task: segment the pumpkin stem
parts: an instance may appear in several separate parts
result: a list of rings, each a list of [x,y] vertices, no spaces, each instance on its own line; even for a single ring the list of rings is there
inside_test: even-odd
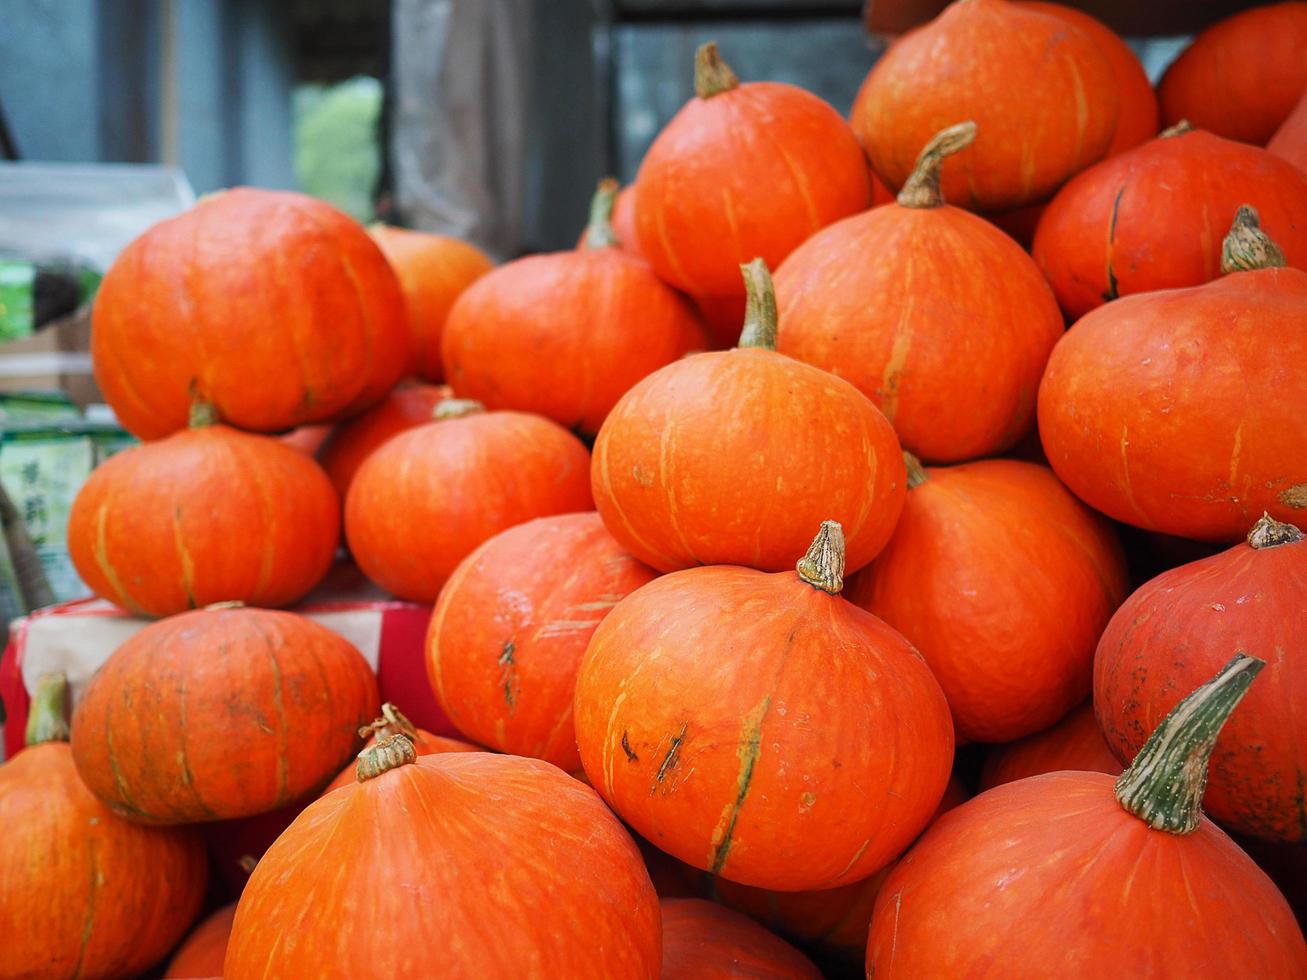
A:
[[[907,486],[909,490],[918,487],[929,479],[927,472],[919,459],[910,452],[904,451],[903,456],[907,472]]]
[[[840,522],[828,520],[823,522],[817,535],[804,556],[797,562],[796,567],[800,579],[812,586],[833,595],[840,593],[843,587],[843,578],[845,563],[845,539]]]
[[[39,679],[31,702],[25,734],[25,744],[30,747],[49,742],[67,742],[71,736],[68,719],[68,682],[65,674],[58,672],[43,674]]]
[[[968,120],[942,130],[934,136],[922,150],[912,172],[897,196],[897,203],[904,208],[927,209],[941,207],[945,202],[940,186],[940,170],[945,159],[970,145],[976,137],[977,127],[974,121]]]
[[[1253,549],[1260,549],[1295,543],[1303,540],[1303,532],[1295,525],[1277,521],[1264,511],[1263,516],[1257,521],[1247,536],[1247,542]]]
[[[775,351],[777,346],[778,320],[776,300],[772,279],[764,259],[756,258],[751,262],[741,266],[746,288],[746,309],[743,327],[737,348],[758,348]]]
[[[448,399],[439,403],[433,410],[433,419],[438,420],[445,420],[459,418],[475,414],[479,414],[486,411],[484,404],[478,401],[470,399]]]
[[[376,734],[378,741],[396,733],[402,733],[415,741],[417,736],[416,728],[406,716],[392,702],[386,702],[381,707],[382,717],[376,719],[367,725],[358,728],[358,737],[366,739]]]
[[[716,42],[710,41],[700,46],[696,51],[694,81],[696,96],[702,99],[707,99],[736,88],[739,84],[738,78],[732,70],[722,59]]]
[[[1238,271],[1247,271],[1286,266],[1287,262],[1281,249],[1260,227],[1259,215],[1253,207],[1245,204],[1239,207],[1230,230],[1223,242],[1221,260],[1221,270],[1225,275]]]
[[[212,403],[196,398],[191,404],[188,415],[188,428],[193,429],[205,428],[219,423],[220,419],[216,408]]]
[[[1194,129],[1191,124],[1187,119],[1183,119],[1172,126],[1165,129],[1159,134],[1158,138],[1163,139],[1171,138],[1189,133]]]
[[[586,249],[595,249],[616,246],[620,244],[611,221],[619,186],[615,178],[607,177],[600,181],[591,202],[589,218],[584,245]]]
[[[393,769],[416,762],[417,754],[414,742],[408,735],[401,731],[390,735],[364,750],[358,757],[356,768],[356,777],[358,782],[365,782]]]
[[[1210,681],[1181,701],[1153,732],[1132,763],[1115,784],[1115,795],[1122,807],[1145,822],[1149,827],[1179,835],[1191,833],[1198,827],[1208,775],[1208,765],[1218,734],[1265,661],[1239,653]]]

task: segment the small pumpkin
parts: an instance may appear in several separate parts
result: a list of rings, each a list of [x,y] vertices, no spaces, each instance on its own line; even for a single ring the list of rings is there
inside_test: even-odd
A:
[[[381,705],[381,715],[366,726],[360,727],[358,735],[366,740],[361,753],[394,734],[402,733],[412,741],[418,756],[437,754],[447,752],[473,752],[484,751],[481,747],[462,740],[435,735],[422,729],[418,729],[393,703],[388,702]],[[356,781],[356,760],[351,760],[322,792],[323,795]]]
[[[1293,110],[1277,130],[1266,146],[1267,151],[1291,163],[1307,175],[1307,87],[1305,87],[1301,98]]]
[[[165,979],[206,978],[221,977],[226,949],[235,915],[236,903],[223,906],[215,911],[194,928],[171,958],[163,975]]]
[[[266,977],[367,976],[390,977],[432,975],[458,980],[522,976],[654,980],[660,975],[661,939],[658,900],[634,843],[594,791],[542,761],[483,753],[449,753],[419,757],[402,732],[381,742],[360,756],[358,781],[312,802],[259,861],[239,901],[224,968],[225,980]]]
[[[192,429],[117,453],[92,472],[73,501],[68,520],[68,549],[75,568],[92,591],[136,614],[164,616],[222,601],[239,601],[266,606],[284,606],[301,598],[325,576],[335,555],[340,533],[340,501],[320,467],[310,458],[275,439],[213,424],[202,407],[195,410]]]
[[[230,819],[275,809],[323,785],[355,750],[357,728],[376,716],[380,702],[372,669],[351,643],[320,624],[289,612],[237,607],[197,610],[154,623],[134,634],[113,653],[91,680],[73,716],[72,750],[79,773],[88,786],[115,813],[143,823],[181,823]]]
[[[695,898],[662,899],[663,959],[662,976],[668,980],[728,980],[732,978],[754,978],[758,980],[821,980],[822,975],[811,961],[798,950],[746,916],[710,902]]]
[[[432,603],[459,563],[479,545],[501,531],[536,517],[593,509],[589,485],[590,457],[581,441],[554,422],[537,415],[508,411],[486,412],[479,403],[455,399],[436,407],[437,420],[396,435],[371,454],[358,469],[346,499],[345,524],[349,548],[366,576],[400,598]]]
[[[878,897],[867,946],[867,974],[878,979],[991,975],[1017,979],[1047,977],[1052,963],[1061,978],[1257,977],[1261,980],[1287,980],[1307,975],[1307,944],[1285,900],[1262,871],[1200,810],[1207,758],[1218,731],[1262,662],[1241,655],[1168,716],[1124,775],[1058,771],[993,788],[941,818],[895,868]]]
[[[904,493],[904,470],[897,438],[883,414],[849,382],[775,352],[777,322],[774,292],[765,264],[758,260],[744,268],[749,290],[749,309],[738,349],[694,355],[656,371],[629,391],[612,411],[596,438],[591,479],[596,506],[613,538],[640,561],[663,572],[704,564],[731,563],[772,571],[788,568],[809,542],[813,527],[830,516],[846,528],[848,569],[862,567],[883,547],[897,519]]]
[[[1092,704],[1086,703],[1049,728],[1013,742],[992,747],[985,758],[979,784],[981,791],[1031,776],[1060,771],[1084,771],[1101,772],[1115,776],[1121,774],[1123,767],[1107,744],[1098,726]]]
[[[775,574],[722,565],[684,570],[659,578],[629,595],[597,627],[578,673],[574,716],[578,748],[587,776],[618,814],[646,839],[688,864],[738,882],[782,891],[831,888],[866,877],[895,857],[927,823],[948,782],[954,742],[944,695],[922,659],[899,633],[841,598],[844,544],[838,523],[827,521],[795,570]]]
[[[507,753],[541,758],[571,772],[581,767],[571,718],[576,673],[595,628],[617,603],[657,575],[624,551],[608,532],[595,512],[537,518],[496,535],[462,561],[438,597],[426,639],[426,664],[432,687],[443,710],[460,732],[479,743]]]
[[[0,951],[0,978],[111,978],[143,975],[170,951],[201,910],[208,876],[208,860],[201,841],[190,828],[144,827],[121,820],[86,788],[75,769],[67,741],[67,683],[62,675],[48,675],[39,680],[28,716],[27,747],[0,768]]]

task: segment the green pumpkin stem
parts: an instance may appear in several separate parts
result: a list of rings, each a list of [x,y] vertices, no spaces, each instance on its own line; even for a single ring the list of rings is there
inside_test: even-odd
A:
[[[928,480],[929,476],[920,460],[910,452],[904,451],[903,457],[907,473],[907,488],[911,490],[919,486]]]
[[[976,138],[977,128],[975,121],[968,120],[949,127],[936,134],[922,150],[910,175],[897,196],[897,203],[902,207],[918,209],[929,209],[941,207],[945,202],[940,185],[940,170],[945,159],[969,146]]]
[[[417,736],[416,728],[408,718],[392,702],[386,702],[381,707],[382,716],[369,724],[358,728],[358,737],[366,739],[375,735],[379,741],[396,733],[402,733],[415,741]]]
[[[591,202],[589,218],[584,243],[586,249],[595,249],[618,246],[620,242],[612,225],[612,217],[619,188],[618,182],[614,178],[608,177],[600,181]]]
[[[1200,825],[1202,799],[1207,785],[1208,764],[1220,731],[1265,661],[1239,653],[1212,679],[1180,702],[1153,732],[1136,757],[1115,784],[1115,795],[1121,806],[1154,829],[1180,835],[1191,833]]]
[[[205,428],[219,423],[220,419],[216,407],[209,402],[198,398],[192,401],[188,415],[188,428],[193,429]]]
[[[756,258],[751,262],[741,266],[746,288],[746,308],[743,328],[737,344],[738,348],[758,348],[775,351],[777,346],[778,320],[776,300],[772,279],[766,263],[760,258]]]
[[[823,521],[816,537],[803,557],[797,562],[796,567],[800,579],[812,586],[833,595],[842,591],[845,562],[845,541],[842,526],[838,521]]]
[[[49,742],[67,742],[70,737],[68,718],[69,687],[66,676],[62,673],[46,673],[39,678],[30,706],[25,734],[25,744],[30,747]]]
[[[700,46],[696,51],[694,83],[696,96],[702,99],[707,99],[736,88],[739,84],[738,78],[732,70],[721,58],[716,41],[710,41]]]
[[[1287,266],[1287,262],[1281,249],[1260,227],[1259,215],[1251,205],[1244,204],[1238,208],[1230,230],[1223,241],[1221,259],[1221,271],[1226,275],[1237,271],[1250,271]]]
[[[1192,125],[1186,118],[1181,120],[1160,132],[1158,138],[1163,139],[1171,138],[1187,134],[1194,130]]]
[[[1250,531],[1246,539],[1251,548],[1259,550],[1302,541],[1304,537],[1303,532],[1293,524],[1277,521],[1265,512]]]
[[[416,762],[417,754],[414,742],[408,735],[402,732],[397,732],[368,747],[359,754],[356,767],[356,778],[359,783],[375,778],[388,771]]]
[[[486,409],[484,404],[479,401],[468,399],[448,399],[437,404],[433,411],[433,419],[438,420],[444,420],[460,418],[470,415],[484,413]]]

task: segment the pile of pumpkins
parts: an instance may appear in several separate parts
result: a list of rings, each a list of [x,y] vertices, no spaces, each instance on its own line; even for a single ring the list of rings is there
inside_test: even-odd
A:
[[[151,622],[110,657],[69,712],[64,678],[43,677],[33,700],[28,747],[0,770],[0,977],[132,977],[174,954],[168,977],[819,977],[818,967],[871,977],[1307,977],[1307,945],[1289,903],[1248,852],[1292,886],[1307,834],[1307,489],[1307,2],[1242,12],[1201,34],[1153,89],[1125,43],[1088,15],[1052,3],[960,0],[891,46],[866,78],[849,122],[796,86],[738,79],[711,43],[696,58],[695,96],[657,137],[630,189],[602,182],[578,249],[492,264],[464,242],[390,228],[367,231],[327,205],[295,194],[235,188],[151,229],[124,251],[105,278],[94,309],[92,356],[99,385],[124,426],[146,441],[95,470],[70,515],[69,549],[93,591]],[[424,654],[432,690],[463,741],[415,729],[346,640],[287,610],[328,573],[342,540],[358,567],[394,596],[434,606]],[[237,902],[194,924],[215,902],[199,827],[285,809],[289,824],[254,866]]]

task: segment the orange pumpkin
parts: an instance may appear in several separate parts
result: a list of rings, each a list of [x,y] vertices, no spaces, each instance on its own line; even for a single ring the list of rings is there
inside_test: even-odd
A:
[[[1256,227],[1256,214],[1243,210],[1227,240],[1226,277],[1202,286],[1128,296],[1082,318],[1054,348],[1039,392],[1038,425],[1050,464],[1069,488],[1090,505],[1116,519],[1148,529],[1208,541],[1238,541],[1258,512],[1291,521],[1307,512],[1307,430],[1300,411],[1307,398],[1307,272],[1282,267],[1283,256]]]
[[[118,453],[94,470],[78,492],[69,514],[68,549],[76,570],[94,592],[136,614],[164,616],[222,601],[240,601],[267,606],[288,605],[305,595],[325,576],[334,557],[340,534],[340,502],[324,473],[310,458],[273,438],[246,433],[221,425],[207,425],[197,412],[195,428]]]
[[[431,755],[448,752],[472,752],[483,751],[481,747],[461,740],[435,735],[417,727],[392,703],[388,702],[381,705],[381,716],[359,730],[359,736],[366,739],[362,752],[366,751],[379,742],[397,733],[403,733],[412,741],[418,756]],[[352,759],[322,792],[323,795],[356,781],[356,762]]]
[[[1281,125],[1265,147],[1269,152],[1291,163],[1301,171],[1307,174],[1307,88],[1304,88],[1303,95],[1293,110]]]
[[[358,727],[377,715],[379,694],[371,668],[353,645],[322,625],[292,613],[249,608],[213,608],[181,614],[145,627],[122,644],[97,672],[81,698],[73,718],[73,756],[83,781],[111,810],[129,819],[147,823],[181,823],[227,819],[271,811],[323,785],[356,749]]]
[[[573,435],[545,417],[509,411],[484,412],[478,403],[452,400],[437,407],[437,420],[396,435],[371,454],[358,469],[345,502],[346,539],[359,566],[369,578],[400,598],[432,603],[457,565],[479,545],[503,530],[536,517],[593,509],[589,485],[590,457],[584,445]]]
[[[485,753],[450,753],[417,757],[406,736],[397,733],[360,757],[359,781],[312,802],[261,859],[240,899],[225,962],[225,980],[267,977],[390,977],[438,975],[449,980],[482,980],[493,976],[657,980],[662,957],[658,901],[634,842],[593,791],[545,762]]]
[[[205,197],[189,211],[152,226],[118,255],[98,289],[93,312],[91,352],[97,384],[122,425],[140,438],[156,439],[186,427],[191,404],[198,399],[213,405],[220,419],[242,429],[271,432],[350,415],[381,399],[405,371],[408,350],[404,304],[399,285],[382,252],[355,221],[324,202],[296,193],[240,188]]]
[[[788,568],[809,542],[812,528],[829,515],[846,526],[849,569],[864,566],[887,542],[903,502],[904,472],[897,437],[882,413],[847,381],[775,352],[776,324],[775,300],[766,266],[757,260],[745,270],[750,283],[750,310],[738,349],[691,356],[657,371],[632,388],[609,415],[595,442],[592,484],[597,507],[614,539],[639,560],[663,572],[701,564],[732,563],[773,571]]]
[[[458,238],[374,224],[368,232],[380,247],[397,276],[406,304],[410,352],[408,369],[423,379],[439,383],[444,377],[440,353],[442,333],[449,313],[459,295],[475,281],[493,269],[493,261],[478,248]]]
[[[237,906],[233,903],[216,910],[192,930],[170,961],[164,975],[164,979],[207,978],[221,977],[226,950]]]
[[[1110,616],[1127,594],[1127,576],[1122,550],[1110,525],[1074,498],[1045,466],[1009,460],[985,460],[947,468],[909,467],[910,492],[893,538],[881,556],[850,585],[848,598],[902,632],[923,654],[948,698],[959,736],[972,741],[1005,742],[1048,728],[1088,696],[1094,647]]]
[[[922,151],[918,165],[895,203],[847,218],[818,233],[793,252],[776,274],[780,323],[778,351],[848,379],[884,412],[907,450],[932,461],[955,461],[1001,452],[1019,441],[1033,425],[1036,394],[1047,356],[1064,331],[1056,301],[1036,266],[1017,244],[984,219],[945,204],[939,190],[939,169],[945,158],[972,143],[977,127],[965,122],[938,133]]]
[[[433,690],[448,718],[467,737],[500,751],[539,758],[572,772],[581,768],[571,717],[576,673],[593,632],[611,608],[631,592],[655,578],[657,574],[628,555],[605,529],[598,515],[592,512],[541,518],[513,527],[489,539],[461,563],[439,595],[426,639],[426,663]]]
[[[662,976],[668,980],[729,980],[733,978],[754,978],[758,980],[821,980],[822,975],[805,955],[749,918],[716,904],[696,898],[662,899],[663,959]]]
[[[1123,767],[1105,741],[1096,721],[1092,704],[1087,703],[1072,711],[1052,727],[1010,743],[994,746],[986,756],[979,782],[982,791],[1027,777],[1060,771],[1084,771],[1101,772],[1115,776],[1122,772]]]
[[[927,823],[947,785],[954,743],[946,703],[929,669],[905,639],[878,619],[842,600],[843,542],[838,523],[826,522],[796,571],[769,574],[729,565],[690,569],[659,578],[626,597],[596,629],[578,675],[574,718],[578,746],[586,773],[611,806],[642,836],[681,860],[730,880],[777,890],[829,889],[868,876],[895,857]]]

